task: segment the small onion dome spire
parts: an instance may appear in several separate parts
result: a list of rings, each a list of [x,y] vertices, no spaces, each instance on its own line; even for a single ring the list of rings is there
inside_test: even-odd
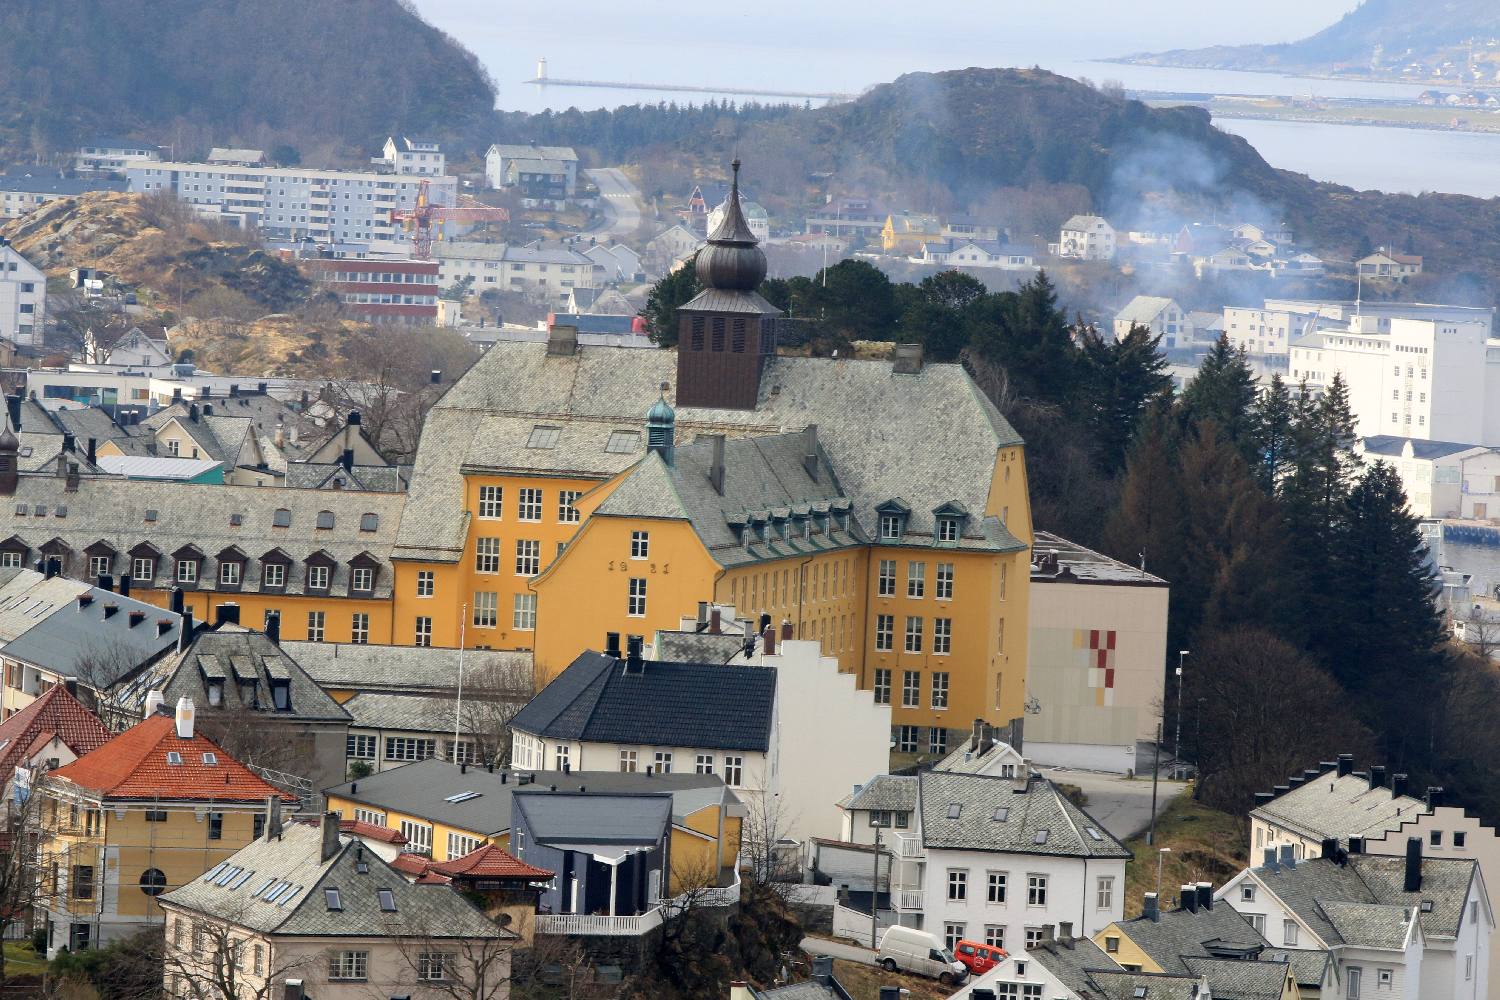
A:
[[[665,398],[667,384],[663,383],[660,397],[648,411],[646,418],[648,451],[658,452],[669,467],[673,464],[675,439],[675,412]]]
[[[731,192],[725,204],[726,210],[722,219],[695,258],[696,275],[704,288],[726,291],[755,291],[767,274],[767,261],[741,210],[738,181],[741,162],[736,158],[732,163],[733,177]]]

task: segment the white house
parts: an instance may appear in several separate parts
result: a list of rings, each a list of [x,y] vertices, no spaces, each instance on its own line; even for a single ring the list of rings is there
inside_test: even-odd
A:
[[[1423,273],[1423,258],[1418,255],[1401,254],[1382,248],[1380,250],[1359,260],[1356,264],[1358,274],[1362,279],[1392,283],[1406,283],[1410,278]]]
[[[923,263],[945,265],[952,267],[978,267],[1008,270],[1031,270],[1036,268],[1034,252],[1026,246],[1003,244],[995,240],[963,239],[923,243],[920,257],[912,258]]]
[[[1175,300],[1165,297],[1138,295],[1117,314],[1113,321],[1113,331],[1117,340],[1123,340],[1135,326],[1146,328],[1152,335],[1162,337],[1162,346],[1168,349],[1190,346],[1193,338],[1192,331],[1187,322],[1187,313]]]
[[[446,174],[446,162],[439,143],[434,140],[392,136],[388,138],[383,148],[383,155],[373,162],[386,165],[400,175],[423,175],[440,176]]]
[[[634,282],[642,271],[642,255],[623,243],[597,244],[582,253],[595,263],[596,277],[603,282]]]
[[[42,344],[46,310],[46,278],[44,273],[8,244],[0,242],[0,336],[19,346],[36,346]]]
[[[1117,237],[1115,229],[1102,217],[1091,215],[1079,215],[1071,217],[1062,227],[1056,253],[1059,257],[1092,261],[1113,261],[1117,247]]]
[[[453,241],[434,243],[431,254],[440,264],[439,281],[445,287],[464,278],[472,278],[474,294],[490,291],[533,294],[557,305],[565,303],[574,288],[595,288],[595,261],[571,249]]]
[[[1494,449],[1462,443],[1422,440],[1389,435],[1378,435],[1358,440],[1355,451],[1369,461],[1382,461],[1394,468],[1400,477],[1412,512],[1421,518],[1461,518],[1483,520],[1500,515],[1500,453]]]
[[[758,203],[741,199],[740,208],[752,233],[760,243],[766,243],[770,238],[769,216],[765,208]],[[727,201],[710,210],[707,217],[707,233],[713,233],[722,221],[727,211]]]
[[[493,144],[487,151],[485,157],[485,173],[486,185],[491,188],[502,188],[514,182],[515,172],[511,169],[516,162],[545,161],[558,163],[564,169],[566,194],[569,198],[575,193],[579,158],[572,147],[541,146],[534,144]]]
[[[1423,857],[1421,838],[1409,838],[1402,858],[1342,851],[1330,842],[1319,857],[1298,861],[1291,846],[1264,849],[1264,864],[1240,872],[1215,895],[1238,911],[1274,945],[1296,949],[1326,949],[1331,953],[1344,994],[1349,997],[1436,998],[1487,998],[1491,938],[1495,924],[1480,868],[1474,860]]]

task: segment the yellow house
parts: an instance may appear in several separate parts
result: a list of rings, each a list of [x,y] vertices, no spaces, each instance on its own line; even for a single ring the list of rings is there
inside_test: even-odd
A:
[[[934,216],[909,213],[895,213],[888,216],[881,233],[883,249],[888,252],[921,253],[923,246],[929,243],[942,242],[946,239],[941,222]]]
[[[513,843],[513,797],[516,791],[600,795],[626,799],[660,797],[669,798],[670,822],[666,851],[669,862],[666,890],[670,895],[706,877],[733,883],[733,868],[740,852],[744,807],[733,791],[714,775],[625,773],[596,771],[564,773],[497,770],[458,766],[431,758],[326,789],[327,808],[344,819],[400,832],[406,839],[403,851],[442,863],[457,860],[489,842],[539,867],[560,871],[526,854],[526,845]],[[426,864],[404,864],[398,856],[394,866],[411,874],[425,870]],[[581,836],[590,832],[585,823],[576,830]]]
[[[66,945],[70,950],[106,944],[164,919],[156,897],[188,883],[256,838],[263,831],[268,811],[279,813],[278,801],[294,804],[295,798],[277,790],[194,730],[191,707],[179,710],[176,718],[154,715],[77,760],[51,772],[37,784],[42,887],[36,904],[47,934],[49,956]]]

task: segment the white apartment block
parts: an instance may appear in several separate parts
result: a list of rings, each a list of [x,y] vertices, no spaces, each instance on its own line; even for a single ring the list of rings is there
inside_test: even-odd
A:
[[[1224,311],[1224,332],[1231,346],[1257,356],[1287,356],[1292,342],[1300,339],[1312,329],[1318,318],[1316,311],[1307,311],[1290,308],[1272,309],[1269,301],[1263,308],[1225,306]]]
[[[298,167],[247,166],[235,164],[161,162],[126,169],[129,191],[140,193],[170,191],[205,215],[257,229],[269,240],[299,240],[305,237],[321,243],[353,241],[396,241],[404,239],[401,225],[392,221],[392,211],[414,207],[422,183],[428,184],[431,204],[451,207],[457,201],[457,179],[449,176],[380,171],[352,171]]]
[[[79,173],[118,172],[141,163],[159,161],[161,157],[160,150],[155,146],[130,140],[100,138],[83,145],[74,158],[74,169]]]
[[[36,346],[42,343],[46,309],[46,278],[43,272],[32,264],[10,245],[0,244],[0,336],[19,346]]]
[[[473,293],[480,294],[488,290],[533,294],[560,305],[565,303],[574,288],[597,288],[595,276],[597,265],[589,258],[572,250],[452,241],[433,244],[432,255],[440,264],[439,283],[446,288],[465,277],[473,277]]]
[[[1357,322],[1361,330],[1376,334],[1390,334],[1393,320],[1406,319],[1484,323],[1487,338],[1493,313],[1491,309],[1418,303],[1331,301],[1266,298],[1260,306],[1225,306],[1224,311],[1224,331],[1232,346],[1244,349],[1249,355],[1287,357],[1292,343],[1321,327],[1349,328]]]
[[[1500,344],[1489,339],[1490,319],[1381,319],[1357,314],[1344,326],[1325,325],[1291,344],[1288,378],[1293,385],[1305,381],[1312,392],[1322,393],[1339,374],[1347,385],[1359,437],[1384,435],[1487,445],[1500,443]]]

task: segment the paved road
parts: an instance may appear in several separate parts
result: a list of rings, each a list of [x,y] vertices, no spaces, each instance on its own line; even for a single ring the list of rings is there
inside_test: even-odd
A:
[[[875,966],[877,953],[868,949],[818,937],[805,937],[801,943],[801,948],[811,956],[827,955],[838,959]]]
[[[581,234],[601,240],[611,237],[619,241],[634,235],[641,222],[641,205],[645,202],[640,192],[619,168],[599,168],[587,170],[586,174],[599,187],[604,217],[602,224]]]
[[[1087,811],[1117,838],[1123,841],[1144,831],[1150,824],[1152,783],[1148,774],[1131,780],[1119,775],[1056,768],[1040,768],[1043,774],[1057,782],[1078,785],[1088,796]],[[1187,787],[1184,783],[1162,780],[1158,788],[1158,812]]]

